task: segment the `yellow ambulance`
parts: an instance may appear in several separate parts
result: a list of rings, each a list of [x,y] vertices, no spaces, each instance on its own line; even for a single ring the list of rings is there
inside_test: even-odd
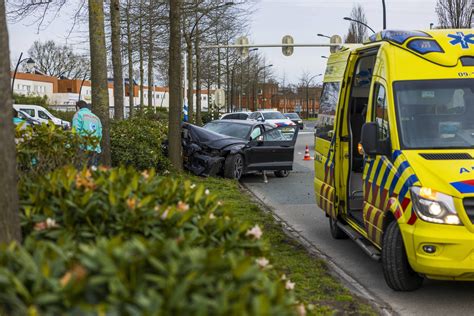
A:
[[[474,29],[407,31],[385,30],[374,35],[364,44],[344,45],[328,59],[315,134],[315,173],[314,184],[317,203],[329,218],[332,236],[337,239],[351,238],[374,259],[381,260],[385,279],[389,287],[397,291],[411,291],[421,287],[424,278],[447,280],[474,281]]]

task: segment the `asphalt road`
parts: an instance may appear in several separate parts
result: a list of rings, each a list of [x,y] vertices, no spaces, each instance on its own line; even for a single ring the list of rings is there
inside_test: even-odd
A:
[[[335,240],[330,236],[328,220],[315,203],[313,188],[314,161],[302,161],[306,144],[310,146],[311,156],[314,158],[312,126],[308,126],[298,137],[295,153],[294,171],[286,178],[277,178],[268,173],[268,184],[264,183],[261,175],[247,175],[242,180],[243,184],[303,236],[314,244],[322,252],[332,259],[335,264],[356,280],[372,294],[379,299],[382,305],[388,305],[396,314],[405,315],[474,315],[474,283],[448,282],[425,280],[424,286],[415,292],[405,293],[394,292],[386,285],[383,276],[381,264],[372,260],[351,240]]]

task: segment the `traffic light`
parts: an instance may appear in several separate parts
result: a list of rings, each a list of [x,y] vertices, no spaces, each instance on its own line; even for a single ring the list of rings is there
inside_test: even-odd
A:
[[[283,46],[282,48],[282,52],[284,56],[290,56],[292,55],[294,51],[294,47],[292,46]],[[285,35],[282,40],[282,44],[286,45],[290,44],[294,44],[294,40],[292,36],[288,35]]]
[[[243,59],[247,58],[247,57],[249,54],[249,48],[248,46],[246,47],[242,47],[238,49],[241,57]],[[243,36],[241,37],[239,37],[236,42],[237,45],[248,45],[249,43],[249,41],[247,37]]]

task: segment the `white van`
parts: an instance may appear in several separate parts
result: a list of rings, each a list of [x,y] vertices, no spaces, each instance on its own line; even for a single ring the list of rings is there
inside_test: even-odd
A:
[[[42,123],[46,123],[51,122],[56,125],[65,128],[69,129],[71,127],[71,123],[67,121],[62,120],[52,115],[48,110],[41,106],[36,105],[32,105],[14,104],[13,107],[18,111],[22,111],[26,113],[33,118]]]

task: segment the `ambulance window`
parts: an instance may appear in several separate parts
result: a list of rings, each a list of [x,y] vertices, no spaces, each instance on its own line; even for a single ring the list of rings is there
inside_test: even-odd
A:
[[[386,92],[384,86],[376,83],[375,86],[373,102],[374,102],[374,118],[379,128],[379,136],[380,140],[386,140],[389,136],[389,129],[388,114],[386,96]]]
[[[332,133],[328,133],[334,129],[334,119],[336,112],[339,94],[340,86],[340,82],[328,82],[324,84],[320,100],[320,106],[319,110],[318,119],[316,123],[317,130],[317,134],[316,136],[324,139],[331,140]]]

